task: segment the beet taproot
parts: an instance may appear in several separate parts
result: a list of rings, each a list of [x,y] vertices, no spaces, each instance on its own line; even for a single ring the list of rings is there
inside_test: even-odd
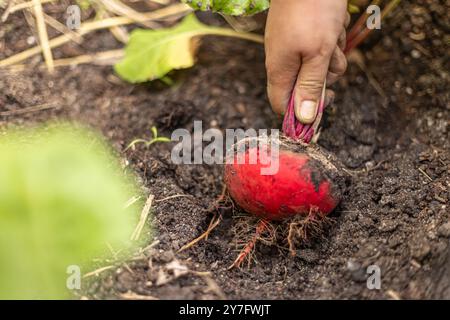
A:
[[[316,145],[308,145],[285,138],[278,139],[276,143],[279,153],[273,161],[278,161],[278,170],[273,174],[263,175],[261,170],[268,167],[267,161],[262,161],[263,153],[270,154],[270,150],[274,145],[269,139],[247,138],[236,143],[233,154],[228,158],[225,167],[224,177],[227,188],[232,199],[243,209],[249,213],[268,220],[279,220],[297,215],[308,215],[313,208],[325,215],[333,211],[341,200],[345,186],[345,174],[335,157]],[[256,152],[257,156],[256,161],[250,161],[252,152]]]

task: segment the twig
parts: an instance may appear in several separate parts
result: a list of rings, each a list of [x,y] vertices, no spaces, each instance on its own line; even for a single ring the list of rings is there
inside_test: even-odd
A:
[[[129,38],[129,33],[122,27],[120,26],[110,27],[109,29],[112,35],[120,42],[125,44],[128,42]]]
[[[127,17],[115,17],[111,18],[108,18],[96,21],[91,21],[81,24],[78,34],[81,36],[96,30],[108,28],[115,26],[131,24],[137,22]],[[193,11],[191,8],[184,4],[176,4],[164,8],[143,14],[147,21],[166,18],[176,15],[183,14]],[[3,67],[15,64],[25,60],[41,52],[41,46],[39,45],[23,51],[5,59],[0,61],[0,67]],[[65,34],[54,38],[49,41],[49,48],[55,48],[72,40],[72,36],[69,34]]]
[[[132,197],[125,203],[124,208],[125,209],[129,207],[138,201],[141,197],[142,196],[134,196]]]
[[[82,276],[82,278],[87,278],[95,275],[96,276],[103,272],[113,268],[115,267],[112,265],[111,265],[109,266],[102,267],[91,272],[87,273]]]
[[[112,50],[91,54],[82,55],[74,57],[54,60],[54,67],[75,66],[75,65],[84,64],[110,65],[112,65],[117,61],[124,56],[124,51],[121,49]],[[8,66],[8,70],[15,72],[22,71],[27,69],[27,65],[23,64],[14,65]]]
[[[396,291],[392,290],[389,290],[385,293],[394,300],[402,300],[400,296]]]
[[[150,194],[147,200],[141,213],[140,219],[130,239],[134,241],[138,240],[143,229],[151,208],[154,197],[154,195]]]
[[[39,44],[39,37],[38,32],[36,26],[36,20],[33,14],[34,14],[34,10],[25,10],[23,11],[22,11],[24,18],[27,23],[34,38],[38,40],[35,41]]]
[[[121,26],[112,26],[114,27],[110,27],[109,30],[114,37],[120,42],[124,43],[125,44],[128,42],[129,38],[129,34],[125,27]],[[104,17],[110,17],[108,13],[106,12],[103,13]]]
[[[183,197],[188,197],[195,198],[191,195],[181,194],[177,194],[175,195],[169,196],[165,198],[155,200],[156,203],[161,202],[162,202],[172,199]]]
[[[0,116],[11,116],[24,114],[28,113],[33,112],[50,109],[55,107],[55,105],[49,103],[45,103],[40,105],[22,108],[21,109],[6,111],[0,112]]]
[[[153,248],[159,244],[160,242],[160,240],[156,240],[154,241],[149,245],[146,247],[142,249],[142,253],[143,252],[147,251]]]
[[[19,3],[20,4],[13,5],[9,11],[10,14],[14,13],[14,12],[29,8],[33,7],[34,5],[33,0],[31,0],[31,1]],[[50,3],[48,2],[53,2],[56,0],[40,0],[41,4]]]
[[[219,225],[222,220],[222,215],[218,215],[220,216],[216,219],[216,217],[213,218],[207,230],[201,235],[187,244],[185,245],[176,252],[179,253],[188,249],[199,242],[203,239],[207,238],[212,231]]]
[[[72,30],[52,17],[44,13],[44,18],[46,23],[54,29],[63,34],[67,33],[72,35],[72,40],[79,44],[81,44],[82,40],[80,35]]]
[[[112,50],[91,54],[82,55],[70,58],[66,58],[55,60],[55,67],[59,67],[73,65],[93,63],[94,64],[107,65],[111,65],[124,56],[124,51],[121,49]]]
[[[38,32],[40,43],[46,64],[49,72],[52,73],[54,70],[54,66],[52,54],[51,49],[49,43],[47,31],[42,7],[41,0],[33,0],[34,6],[34,10],[36,21]]]
[[[137,11],[117,0],[100,0],[103,4],[106,10],[110,11],[118,15],[124,16],[129,18],[149,28],[156,28],[160,26],[159,24],[150,21],[146,21],[145,17],[142,13]]]
[[[356,174],[365,173],[367,174],[368,173],[377,169],[383,164],[387,161],[385,160],[383,160],[379,162],[374,166],[370,168],[366,168],[368,167],[362,169],[354,170],[344,168],[343,170],[347,173],[351,175],[351,176],[355,176]]]
[[[434,200],[435,199],[440,202],[444,204],[448,203],[447,202],[447,200],[441,197],[437,194],[434,196]]]
[[[7,19],[9,15],[10,14],[13,7],[14,3],[13,1],[10,1],[4,12],[1,17],[0,21],[3,22],[5,22]]]
[[[148,0],[148,1],[156,3],[162,5],[166,5],[172,0]]]
[[[134,292],[129,291],[126,293],[124,293],[120,295],[120,297],[126,300],[159,300],[158,298],[148,295],[142,295],[134,293]]]
[[[433,182],[433,180],[423,169],[419,168],[418,170],[431,182]]]

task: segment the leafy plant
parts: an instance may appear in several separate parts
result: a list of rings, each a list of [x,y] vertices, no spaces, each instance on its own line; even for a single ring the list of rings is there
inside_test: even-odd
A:
[[[148,147],[153,144],[159,142],[169,142],[172,140],[166,137],[160,137],[159,138],[157,129],[154,125],[151,129],[152,134],[152,138],[148,140],[142,139],[136,139],[131,142],[124,151],[125,151],[135,146],[136,144],[141,143],[145,144],[146,147]]]
[[[245,39],[259,42],[263,41],[262,37],[254,34],[237,32],[231,29],[208,26],[198,21],[194,14],[190,14],[179,24],[170,28],[159,30],[149,30],[137,29],[132,32],[128,43],[125,50],[125,55],[124,59],[115,65],[115,71],[124,79],[130,82],[134,83],[163,78],[167,73],[174,69],[179,69],[188,68],[194,65],[194,57],[196,49],[196,43],[193,39],[200,36],[211,35],[227,36]]]
[[[269,8],[270,4],[270,0],[181,0],[196,10],[209,11],[217,12],[226,15],[240,16],[245,15],[252,15],[263,11]],[[357,5],[358,0],[350,0],[348,5],[348,9],[350,13],[358,13],[359,9]]]
[[[58,299],[68,297],[70,293],[66,286],[67,276],[67,268],[72,265],[80,266],[82,272],[89,271],[91,259],[107,252],[107,244],[116,249],[129,247],[128,241],[138,217],[137,207],[133,205],[124,210],[124,205],[131,196],[138,194],[137,189],[131,179],[124,174],[117,160],[103,141],[95,133],[60,125],[34,130],[11,131],[0,137],[0,299]]]
[[[218,12],[227,15],[250,15],[258,13],[268,9],[270,4],[270,0],[182,0],[182,2],[186,3],[196,10],[210,10],[214,12]]]
[[[91,0],[77,0],[76,3],[80,6],[81,10],[86,10],[90,8],[91,6]]]

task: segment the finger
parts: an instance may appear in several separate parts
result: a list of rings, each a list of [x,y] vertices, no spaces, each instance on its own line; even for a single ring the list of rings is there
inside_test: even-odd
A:
[[[347,68],[347,60],[345,55],[342,50],[338,47],[337,46],[333,52],[330,62],[329,71],[330,72],[339,76],[342,76],[345,72]]]
[[[295,58],[291,57],[290,59],[284,57],[280,58],[272,58],[269,53],[266,60],[267,79],[267,88],[269,100],[275,113],[280,114],[284,114],[288,104],[298,73],[300,66],[300,57]]]
[[[296,84],[295,91],[295,113],[298,120],[304,124],[310,124],[315,120],[317,112],[318,103],[321,97],[323,87],[327,74],[331,56],[332,52],[318,55],[310,59],[304,60],[301,67]]]
[[[337,74],[332,72],[328,72],[326,79],[327,86],[331,85],[338,81],[341,76]]]
[[[338,41],[338,47],[343,51],[344,51],[346,46],[346,42],[347,34],[345,29],[343,29],[339,36]]]
[[[351,16],[349,12],[347,10],[346,15],[345,22],[344,24],[346,29],[348,27],[351,21]]]

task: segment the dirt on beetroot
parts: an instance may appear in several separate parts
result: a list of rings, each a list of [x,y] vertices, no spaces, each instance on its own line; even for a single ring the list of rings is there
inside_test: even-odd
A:
[[[123,82],[106,66],[80,66],[57,69],[53,76],[36,67],[42,58],[34,58],[24,71],[0,70],[0,129],[12,126],[33,126],[49,120],[67,120],[80,122],[102,132],[109,140],[126,166],[134,169],[145,193],[155,195],[151,221],[156,229],[148,247],[126,263],[106,271],[84,283],[82,296],[96,299],[107,298],[120,299],[150,297],[161,299],[371,299],[450,298],[450,209],[450,143],[448,127],[450,116],[449,91],[449,62],[445,44],[449,39],[448,7],[439,0],[419,1],[405,3],[359,50],[350,55],[349,68],[344,78],[335,87],[337,100],[325,111],[319,144],[336,155],[348,169],[351,180],[340,204],[332,214],[333,222],[321,237],[299,245],[293,258],[285,248],[264,242],[258,243],[254,253],[255,262],[248,268],[228,270],[237,254],[236,226],[241,214],[226,207],[210,210],[223,188],[223,167],[219,165],[174,165],[169,157],[173,144],[165,143],[123,151],[132,140],[150,136],[150,127],[155,125],[162,136],[170,136],[174,129],[185,128],[193,132],[193,120],[203,120],[203,125],[223,130],[227,128],[281,128],[281,120],[271,112],[267,98],[263,48],[259,45],[223,38],[208,38],[203,41],[195,68],[173,74],[176,84],[170,88],[160,83],[132,85]],[[32,35],[18,15],[11,15],[0,33],[0,57],[24,50],[22,41]],[[106,32],[95,32],[87,41],[89,48],[97,50],[117,47],[116,41]],[[181,247],[204,232],[212,219],[219,212],[223,219],[207,238],[181,253],[176,253]],[[369,290],[366,284],[369,265],[378,265],[381,271],[381,290]],[[56,56],[81,54],[85,48],[70,44],[54,50]],[[33,111],[22,112],[26,107],[46,105]]]

